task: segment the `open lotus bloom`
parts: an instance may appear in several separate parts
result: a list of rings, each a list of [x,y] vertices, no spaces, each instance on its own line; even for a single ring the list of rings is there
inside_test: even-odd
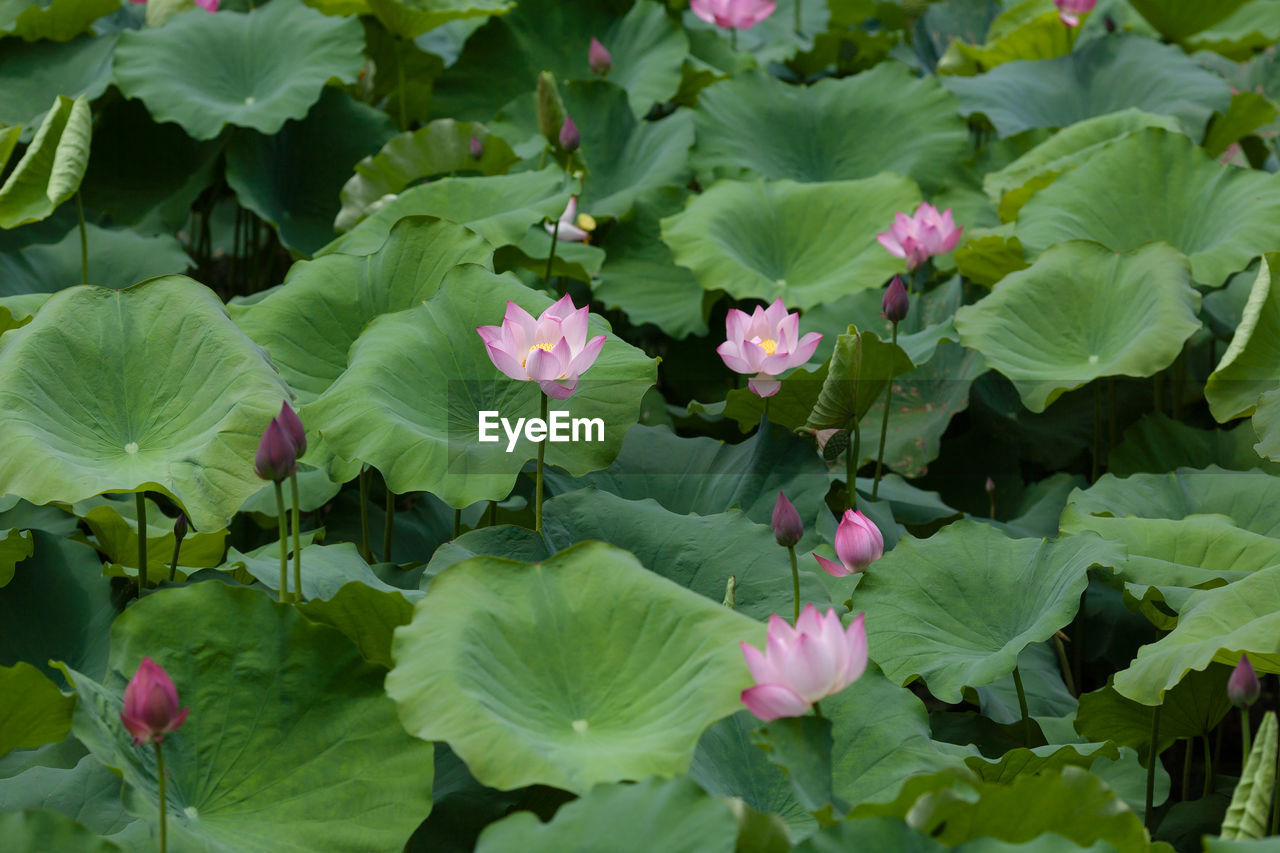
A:
[[[950,252],[956,247],[964,229],[955,225],[951,208],[940,214],[935,206],[926,202],[921,204],[911,217],[899,211],[890,230],[877,235],[878,240],[892,255],[906,259],[908,271],[914,271],[928,258]]]
[[[477,327],[478,332],[494,365],[507,376],[518,380],[537,381],[545,394],[554,399],[566,399],[576,391],[578,377],[593,365],[605,342],[604,334],[587,341],[589,307],[575,308],[569,295],[565,295],[535,318],[513,302],[508,302],[502,325]]]
[[[190,710],[186,708],[179,709],[179,700],[175,685],[164,669],[150,658],[144,658],[135,674],[126,687],[124,693],[124,708],[120,715],[121,722],[133,737],[133,744],[138,745],[152,742],[163,743],[164,736],[180,727],[185,721]]]
[[[702,20],[722,28],[742,30],[748,29],[768,17],[775,11],[777,3],[770,0],[692,0],[690,7],[694,14]]]
[[[883,556],[884,546],[883,536],[874,523],[859,511],[846,510],[837,528],[834,545],[839,563],[814,555],[820,566],[830,575],[840,577],[865,571],[871,564]]]
[[[588,214],[577,215],[577,196],[572,196],[558,221],[558,231],[557,225],[545,222],[544,227],[549,234],[554,234],[559,241],[568,242],[587,242],[591,232],[595,226],[595,222]]]
[[[1096,0],[1053,0],[1059,12],[1060,21],[1067,27],[1075,27],[1080,25],[1080,16],[1091,12],[1096,5]]]
[[[735,372],[753,376],[749,383],[749,389],[761,397],[768,397],[777,393],[782,384],[775,377],[784,371],[804,364],[811,358],[823,336],[819,333],[809,333],[800,339],[798,330],[799,314],[795,312],[788,314],[782,300],[778,299],[766,309],[758,306],[751,316],[738,309],[729,309],[726,321],[726,341],[717,348],[717,352],[728,367]]]
[[[743,691],[740,697],[751,712],[764,721],[802,715],[812,708],[813,703],[842,690],[858,679],[867,668],[868,652],[863,613],[858,615],[845,629],[833,607],[823,617],[811,603],[802,612],[794,628],[775,614],[770,617],[765,654],[743,641],[741,647],[756,685]]]

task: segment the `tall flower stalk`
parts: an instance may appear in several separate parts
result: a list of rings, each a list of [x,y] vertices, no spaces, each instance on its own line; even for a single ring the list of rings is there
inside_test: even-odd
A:
[[[186,708],[179,709],[177,690],[167,672],[148,657],[143,659],[134,675],[125,688],[123,709],[120,714],[121,723],[132,736],[135,746],[152,743],[156,756],[158,780],[158,816],[161,853],[167,848],[167,815],[166,772],[161,744],[166,736],[183,725],[190,711]]]
[[[783,492],[779,491],[771,519],[771,524],[777,543],[788,550],[793,581],[793,622],[798,621],[800,610],[800,593],[798,568],[795,547],[803,535],[803,524],[797,511],[792,503],[788,500]]]
[[[893,345],[897,345],[899,322],[907,316],[909,308],[909,299],[900,276],[894,276],[882,300],[882,308],[885,318],[890,321],[892,328],[891,332]],[[890,378],[886,392],[875,470],[871,500],[876,501],[878,494],[878,487],[882,476],[883,462],[888,426],[892,406],[893,382]]]
[[[280,548],[280,577],[279,602],[289,601],[288,578],[288,520],[283,495],[283,481],[296,476],[297,458],[305,448],[305,435],[297,418],[288,404],[284,402],[281,415],[272,419],[262,437],[255,455],[255,472],[260,478],[273,482],[276,499]],[[297,495],[295,478],[294,484],[295,518],[295,550],[301,559],[297,529]],[[295,576],[297,599],[301,599],[300,563],[295,570]]]

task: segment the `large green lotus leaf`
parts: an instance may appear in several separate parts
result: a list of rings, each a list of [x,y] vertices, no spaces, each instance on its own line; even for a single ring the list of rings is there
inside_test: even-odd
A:
[[[493,248],[472,231],[447,221],[416,215],[396,222],[382,247],[366,257],[335,253],[293,265],[282,285],[251,304],[230,306],[231,316],[245,333],[269,352],[273,362],[304,403],[314,400],[341,375],[348,365],[348,350],[370,322],[379,316],[409,309],[434,295],[447,273],[460,263],[487,264]]]
[[[699,96],[695,112],[698,139],[692,158],[701,183],[708,186],[717,177],[735,178],[749,175],[806,182],[840,181],[872,177],[883,171],[910,176],[923,186],[935,189],[954,180],[957,161],[970,154],[968,127],[958,114],[957,100],[930,76],[919,78],[899,63],[887,62],[852,77],[821,80],[808,88],[786,84],[756,69],[705,89]]]
[[[112,625],[110,665],[103,684],[69,669],[79,695],[74,734],[104,763],[119,770],[132,788],[125,805],[139,817],[150,818],[157,809],[156,766],[153,751],[135,747],[119,721],[123,688],[144,656],[153,657],[173,678],[183,705],[192,709],[182,729],[165,738],[169,832],[190,847],[211,851],[397,850],[430,809],[432,748],[406,736],[395,723],[395,709],[381,692],[382,670],[364,661],[345,636],[330,628],[312,623],[287,606],[278,605],[260,591],[216,583],[202,583],[152,594],[132,607]],[[236,653],[230,656],[216,637],[237,637]]]
[[[1250,60],[1257,50],[1275,42],[1280,36],[1280,11],[1275,0],[1251,0],[1240,7],[1233,13],[1183,41],[1190,51],[1211,50],[1242,63]]]
[[[941,83],[960,98],[962,114],[985,114],[1003,138],[1034,128],[1063,128],[1083,120],[1131,108],[1175,117],[1186,131],[1199,137],[1213,111],[1226,111],[1232,94],[1225,80],[1203,69],[1178,47],[1135,35],[1099,38],[1082,45],[1070,55],[1045,60],[1009,62],[977,77],[944,77]]]
[[[765,626],[653,574],[628,553],[602,543],[583,543],[538,564],[479,557],[451,567],[436,578],[409,625],[396,630],[393,654],[397,664],[386,679],[387,694],[397,702],[405,729],[426,740],[446,740],[481,783],[505,790],[537,782],[581,793],[602,782],[681,774],[689,767],[699,736],[708,725],[740,708],[740,691],[751,684],[739,642],[763,642]]]
[[[1154,643],[1142,646],[1130,667],[1116,674],[1114,688],[1123,696],[1146,705],[1160,704],[1165,693],[1176,685],[1192,670],[1203,670],[1214,662],[1235,666],[1241,654],[1247,651],[1254,668],[1263,673],[1280,673],[1280,565],[1252,573],[1240,580],[1219,588],[1192,592],[1181,606],[1176,628]]]
[[[94,21],[120,7],[120,0],[1,0],[0,5],[0,35],[16,35],[29,42],[45,39],[57,42],[66,42],[85,32]]]
[[[123,781],[87,751],[75,738],[68,738],[59,744],[32,751],[11,754],[10,759],[30,756],[28,764],[9,778],[0,779],[0,813],[37,808],[55,810],[78,822],[99,836],[108,836],[114,843],[125,843],[126,838],[138,840],[149,847],[144,826],[124,809],[122,798]],[[49,853],[50,847],[39,847],[31,853]],[[64,762],[59,753],[66,753],[70,757]]]
[[[341,207],[333,226],[340,231],[348,231],[361,221],[385,195],[398,193],[417,182],[441,175],[452,175],[458,172],[478,172],[483,175],[503,174],[518,160],[507,143],[476,122],[458,122],[451,119],[438,119],[414,131],[402,133],[389,140],[377,153],[363,158],[354,167],[354,173],[341,188]],[[469,149],[473,138],[482,144],[482,155],[475,159]]]
[[[62,675],[47,665],[51,659],[62,660],[81,670],[98,674],[106,668],[106,633],[117,612],[112,602],[110,581],[101,575],[101,560],[93,549],[85,545],[37,530],[34,534],[34,556],[17,565],[13,579],[0,590],[0,617],[7,628],[0,636],[0,665],[10,666],[22,661],[33,664],[62,684]]]
[[[804,426],[808,430],[851,429],[855,423],[862,420],[893,379],[911,372],[913,365],[908,355],[896,344],[884,341],[870,331],[859,332],[855,326],[849,326],[847,332],[839,335],[812,410]]]
[[[76,504],[72,509],[84,522],[94,537],[92,544],[101,552],[107,561],[138,567],[138,525],[135,498],[122,500],[99,496]],[[180,545],[177,566],[193,568],[210,568],[221,564],[226,548],[227,529],[206,531],[188,530]],[[172,562],[176,540],[174,534],[175,520],[164,515],[156,503],[148,499],[146,503],[146,536],[148,553],[152,560],[161,560],[167,565]]]
[[[635,502],[651,497],[672,513],[709,516],[739,507],[754,523],[769,524],[778,491],[784,491],[807,526],[811,526],[825,509],[824,500],[829,484],[826,468],[810,443],[771,423],[740,444],[729,444],[707,437],[681,437],[665,426],[635,426],[628,431],[616,460],[608,468],[572,479],[550,469],[545,478],[553,494],[591,485]]]
[[[1251,421],[1252,427],[1258,438],[1258,442],[1254,446],[1255,451],[1273,462],[1280,462],[1280,389],[1275,389],[1259,397],[1256,411]]]
[[[0,836],[6,840],[6,849],[13,853],[47,853],[53,849],[62,853],[117,853],[123,849],[115,844],[99,837],[93,832],[71,818],[54,811],[42,809],[25,809],[21,811],[0,814]]]
[[[890,817],[872,817],[847,820],[824,828],[803,841],[794,848],[795,853],[841,853],[852,850],[893,850],[899,853],[941,853],[947,849],[937,842],[909,826],[904,820]]]
[[[78,189],[88,161],[92,131],[92,118],[87,98],[82,96],[76,100],[59,94],[21,159],[0,188],[0,228],[12,228],[46,218],[63,202],[72,197]]]
[[[304,538],[302,552],[302,596],[308,600],[328,600],[334,598],[343,587],[354,581],[380,593],[405,594],[415,600],[421,595],[417,590],[401,590],[381,580],[359,554],[355,544],[351,542],[329,545],[310,544]],[[278,542],[272,542],[244,554],[234,548],[229,551],[224,568],[228,570],[237,567],[243,568],[274,594],[279,588],[279,553]],[[292,562],[289,563],[290,583],[292,588]]]
[[[982,687],[1013,671],[1022,650],[1032,643],[1046,641],[1072,620],[1087,582],[1087,569],[1094,564],[1116,565],[1124,558],[1122,549],[1097,537],[1076,536],[1061,540],[1010,539],[987,524],[968,520],[953,523],[927,539],[904,538],[868,571],[853,595],[854,610],[866,610],[870,653],[891,680],[904,684],[920,676],[937,698],[953,703],[961,701],[963,687]]]
[[[30,532],[11,528],[4,531],[3,539],[0,539],[0,587],[4,586],[12,579],[16,565],[32,555],[34,546]]]
[[[475,849],[479,853],[559,853],[569,850],[608,850],[614,853],[647,853],[656,849],[669,853],[733,853],[739,822],[727,803],[710,796],[687,776],[668,780],[650,779],[634,784],[601,785],[559,809],[550,823],[542,823],[533,812],[520,811],[485,828]]]
[[[72,712],[75,706],[75,699],[62,693],[55,684],[33,665],[19,661],[14,667],[0,666],[0,757],[17,748],[32,748],[61,741],[70,733]]]
[[[226,180],[242,205],[276,227],[283,246],[307,255],[335,239],[334,220],[340,209],[338,194],[358,160],[378,150],[396,131],[385,113],[358,101],[338,88],[326,88],[304,119],[291,120],[268,135],[245,129],[235,134],[226,152]]]
[[[1065,128],[999,170],[986,174],[983,179],[983,189],[994,203],[998,203],[1001,220],[1008,221],[1015,219],[1019,210],[1034,193],[1050,184],[1061,174],[1088,162],[1102,150],[1117,141],[1145,128],[1158,127],[1176,133],[1180,129],[1174,118],[1131,109],[1084,120]]]
[[[1241,528],[1266,537],[1280,538],[1280,478],[1261,471],[1233,471],[1211,466],[1201,470],[1184,469],[1158,474],[1137,474],[1122,478],[1107,474],[1087,490],[1073,493],[1069,503],[1080,512],[1096,515],[1129,516],[1148,519],[1181,519],[1196,515],[1217,514],[1228,517]]]
[[[989,365],[1014,382],[1025,406],[1033,412],[1042,412],[1062,394],[1105,376],[1152,376],[1173,362],[1181,352],[1183,342],[1201,327],[1196,315],[1200,297],[1191,284],[1186,257],[1164,244],[1151,244],[1121,255],[1093,242],[1075,241],[1047,249],[1030,268],[1008,275],[992,293],[974,305],[961,308],[954,319],[962,343],[982,353]]]
[[[1254,414],[1260,396],[1274,388],[1280,380],[1280,253],[1263,254],[1260,269],[1229,347],[1206,381],[1204,392],[1211,413],[1218,422]]]
[[[295,0],[268,3],[246,14],[224,11],[213,15],[178,14],[163,27],[122,33],[115,57],[114,81],[127,98],[141,98],[157,122],[175,121],[195,140],[214,139],[226,124],[252,128],[266,134],[276,134],[288,119],[303,119],[330,77],[353,84],[363,65],[363,33],[356,19],[327,17]]]
[[[1110,451],[1106,471],[1118,477],[1126,477],[1136,473],[1162,474],[1177,468],[1204,468],[1214,465],[1231,470],[1244,471],[1261,468],[1271,474],[1280,474],[1280,466],[1260,460],[1254,449],[1256,437],[1252,429],[1243,424],[1231,429],[1202,430],[1172,419],[1159,411],[1145,416],[1125,431],[1121,443]]]
[[[681,80],[681,67],[690,47],[684,31],[668,17],[663,6],[641,0],[522,0],[513,12],[491,20],[472,35],[459,61],[435,82],[432,107],[437,115],[484,121],[518,96],[534,90],[540,71],[549,70],[560,80],[589,78],[588,50],[591,38],[598,38],[610,52],[614,66],[607,78],[625,89],[634,114],[644,116],[656,102],[664,102],[676,92]]]
[[[1216,0],[1210,4],[1197,0],[1129,0],[1130,4],[1165,37],[1178,41],[1206,30],[1227,18],[1248,2],[1248,0]]]
[[[350,0],[361,7],[360,12],[371,11],[391,33],[405,39],[411,39],[437,27],[453,21],[504,14],[515,5],[514,0]],[[317,0],[311,4],[323,9],[333,0]]]
[[[950,44],[938,63],[938,74],[973,75],[1011,61],[1051,59],[1072,53],[1074,38],[1073,30],[1062,25],[1057,10],[1051,5],[1031,0],[1014,4],[994,20],[983,44],[972,44],[958,39]]]
[[[112,57],[116,41],[115,35],[86,36],[64,43],[45,41],[26,43],[9,40],[0,56],[0,122],[12,125],[25,125],[24,134],[29,136],[41,122],[50,106],[60,94],[75,98],[85,96],[92,101],[102,94],[110,82]]]
[[[705,335],[708,330],[706,319],[709,294],[701,288],[691,272],[675,263],[670,250],[661,240],[661,218],[682,210],[688,193],[684,188],[664,187],[637,199],[628,218],[613,225],[598,244],[607,254],[599,275],[591,280],[593,297],[607,308],[619,308],[633,324],[653,323],[672,338]]]
[[[695,198],[683,212],[662,221],[663,239],[672,250],[677,263],[692,270],[700,285],[708,291],[724,291],[737,299],[783,300],[789,307],[805,309],[856,291],[879,287],[894,274],[905,270],[904,262],[888,253],[876,240],[876,234],[888,229],[896,212],[914,210],[921,198],[911,179],[887,174],[861,180],[803,184],[790,181],[720,182]]]
[[[264,353],[231,323],[220,300],[211,291],[187,278],[167,275],[121,291],[82,285],[53,294],[29,324],[0,336],[0,417],[9,451],[0,462],[0,491],[40,504],[56,500],[71,503],[105,492],[157,490],[179,501],[197,530],[223,529],[244,500],[261,488],[251,463],[262,431],[290,393]]]
[[[447,276],[436,293],[412,309],[376,318],[352,345],[347,369],[318,399],[303,408],[303,421],[314,425],[339,458],[361,460],[381,470],[394,493],[428,490],[455,507],[464,507],[481,500],[506,498],[525,462],[537,455],[537,446],[522,435],[510,453],[505,437],[480,442],[479,412],[492,411],[507,419],[538,417],[541,394],[536,384],[507,379],[491,362],[475,328],[501,323],[505,302],[513,301],[537,317],[552,301],[548,296],[476,265],[463,265]],[[592,315],[588,335],[609,334],[606,344],[570,399],[553,404],[551,411],[568,411],[568,418],[601,418],[603,441],[547,442],[546,461],[579,475],[608,466],[618,454],[625,432],[639,417],[639,400],[655,380],[656,362],[614,336],[602,319]],[[496,436],[504,435],[494,420]]]
[[[569,200],[570,191],[561,168],[553,165],[541,171],[473,178],[448,178],[409,188],[381,205],[350,231],[315,253],[315,257],[336,252],[359,255],[370,254],[382,246],[395,223],[406,216],[430,215],[465,225],[496,246],[519,243],[526,237],[530,226],[559,216]]]
[[[388,670],[395,664],[391,655],[393,631],[411,621],[413,608],[408,599],[412,592],[396,590],[387,592],[360,581],[349,581],[327,600],[311,600],[300,606],[299,611],[311,621],[337,628],[353,642],[367,660]],[[351,543],[345,543],[354,550]],[[304,573],[304,592],[306,584]]]
[[[1061,241],[1081,239],[1093,240],[1118,252],[1128,252],[1154,240],[1167,242],[1189,256],[1195,281],[1215,288],[1280,239],[1280,179],[1257,172],[1219,164],[1186,136],[1156,129],[1132,133],[1035,195],[1020,211],[1015,232],[1032,258]],[[1162,204],[1152,206],[1141,199],[1159,197]]]
[[[0,232],[0,294],[7,296],[49,293],[80,284],[82,279],[80,233],[70,205],[38,226],[29,226],[9,232]],[[86,226],[89,280],[101,286],[121,289],[156,276],[186,271],[192,264],[179,241],[170,235],[145,236],[131,229],[107,228],[89,222]]]
[[[1219,664],[1200,672],[1192,671],[1164,696],[1160,709],[1158,755],[1181,739],[1208,735],[1232,708],[1226,684],[1234,668]],[[1081,734],[1094,740],[1106,740],[1135,749],[1143,763],[1147,762],[1151,746],[1151,706],[1140,704],[1120,695],[1110,683],[1105,687],[1082,695],[1074,726]]]

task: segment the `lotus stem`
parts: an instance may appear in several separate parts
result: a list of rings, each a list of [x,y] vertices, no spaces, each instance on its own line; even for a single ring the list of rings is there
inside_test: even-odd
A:
[[[147,573],[147,545],[145,491],[135,492],[136,504],[136,512],[138,528],[138,557],[139,561],[138,576],[138,597],[141,598],[148,582]]]
[[[545,436],[538,444],[536,476],[535,507],[535,531],[540,533],[542,530],[543,510],[544,476],[544,461],[546,442]],[[546,393],[541,393],[541,419],[545,423],[547,419],[549,399]]]
[[[367,563],[372,564],[373,560],[370,543],[370,533],[368,511],[369,490],[367,469],[362,466],[358,479],[360,506],[361,534],[361,541],[360,552],[362,557]]]
[[[288,600],[288,568],[287,517],[283,495],[283,488],[282,481],[275,481],[274,485],[278,516],[278,531],[280,546],[280,573],[279,600],[282,604]]]
[[[1251,727],[1250,716],[1248,707],[1241,707],[1242,756],[1242,768],[1247,761],[1251,750]]]
[[[454,513],[453,534],[453,538],[456,539],[461,535],[461,509],[455,509]]]
[[[1158,751],[1159,721],[1160,706],[1154,706],[1152,714],[1150,745],[1145,794],[1144,824],[1149,833],[1154,833],[1154,819],[1153,808],[1156,767],[1159,756]]]
[[[794,545],[788,546],[793,583],[793,625],[797,623],[800,610],[800,590],[797,559]]]
[[[1018,666],[1014,665],[1013,674],[1013,679],[1017,695],[1024,732],[1024,745],[1030,750],[1032,742],[1032,727],[1024,687]]]
[[[1194,755],[1194,738],[1187,738],[1186,741],[1181,784],[1181,795],[1180,800],[1186,803],[1190,798],[1190,785],[1191,771]]]
[[[876,501],[878,494],[878,486],[881,479],[884,453],[893,392],[893,382],[891,377],[887,386],[878,448],[871,500]],[[898,322],[892,322],[892,343],[896,346],[898,335]],[[994,519],[994,509],[991,515]]]
[[[166,781],[166,774],[161,742],[153,741],[157,762],[158,783],[159,819],[160,853],[166,853],[167,843],[167,826],[166,822],[167,814]]]
[[[560,220],[557,218],[553,227],[551,247],[544,276],[544,279],[549,289],[552,285],[551,278],[554,259],[558,241],[558,235]]]
[[[794,25],[796,34],[800,34],[802,30],[802,0],[795,0],[794,15]]]
[[[816,717],[820,719],[824,718],[819,702],[815,700],[813,703],[813,710]]]
[[[1059,664],[1066,685],[1069,692],[1075,697],[1079,696],[1074,680],[1071,668],[1066,651],[1065,646],[1060,636],[1055,634],[1053,641]]]
[[[736,52],[738,48],[737,41],[737,28],[730,28],[730,33],[731,49]]]
[[[81,259],[82,285],[88,285],[88,260],[87,233],[81,194],[78,190],[76,193],[76,202],[80,237]]]
[[[396,510],[395,501],[395,496],[388,485],[385,490],[385,512],[383,538],[383,562],[392,562],[392,551],[394,524]]]
[[[1211,749],[1208,734],[1206,733],[1201,735],[1204,754],[1204,766],[1205,778],[1203,792],[1203,796],[1206,797],[1213,793],[1213,770]]]
[[[292,528],[294,559],[294,597],[296,601],[301,602],[303,598],[302,593],[301,570],[300,517],[300,500],[299,489],[296,470],[290,474],[292,505]]]
[[[175,531],[175,543],[173,555],[170,567],[169,578],[170,582],[176,581],[176,570],[180,554],[181,544],[183,540]]]
[[[852,435],[851,445],[847,450],[846,468],[849,495],[848,506],[849,510],[856,510],[856,472],[860,455],[860,427],[856,415],[851,429]]]

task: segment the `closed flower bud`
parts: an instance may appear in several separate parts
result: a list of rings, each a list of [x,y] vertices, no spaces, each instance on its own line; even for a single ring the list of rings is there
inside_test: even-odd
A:
[[[1247,656],[1243,655],[1228,681],[1227,688],[1230,701],[1237,707],[1246,708],[1253,704],[1259,697],[1261,687],[1260,682]]]
[[[296,467],[296,449],[278,419],[272,419],[261,439],[255,455],[255,472],[260,478],[278,483],[289,477]]]
[[[606,75],[613,67],[611,54],[598,39],[592,38],[589,48],[588,57],[591,74]]]
[[[133,737],[134,745],[153,742],[163,742],[164,736],[180,727],[187,719],[189,708],[180,709],[177,691],[171,679],[162,667],[149,658],[144,658],[135,674],[126,687],[124,693],[124,708],[120,715],[121,722]]]
[[[564,122],[560,130],[558,138],[560,146],[571,154],[579,148],[581,140],[579,130],[571,117],[566,117]]]
[[[906,317],[910,308],[909,297],[900,276],[895,275],[884,295],[882,301],[882,310],[885,317],[892,323],[898,323]]]
[[[772,515],[771,522],[776,541],[782,546],[790,548],[797,544],[803,536],[803,525],[797,510],[780,490]]]
[[[832,576],[841,577],[865,571],[867,567],[883,555],[884,543],[882,534],[873,522],[859,511],[846,510],[837,528],[834,545],[839,562],[832,561],[815,554],[815,558],[823,569]]]
[[[544,71],[539,75],[537,87],[537,110],[539,131],[549,144],[556,145],[566,116],[565,109],[559,93],[554,75],[548,71]]]
[[[277,419],[295,449],[296,457],[304,456],[307,446],[307,441],[305,431],[298,415],[285,401],[281,406],[281,411]]]
[[[174,525],[174,534],[176,542],[180,544],[183,540],[188,532],[189,524],[188,520],[184,512],[179,512]]]
[[[472,158],[478,160],[483,156],[484,150],[483,144],[479,138],[475,136],[471,136],[469,144],[469,153]]]

